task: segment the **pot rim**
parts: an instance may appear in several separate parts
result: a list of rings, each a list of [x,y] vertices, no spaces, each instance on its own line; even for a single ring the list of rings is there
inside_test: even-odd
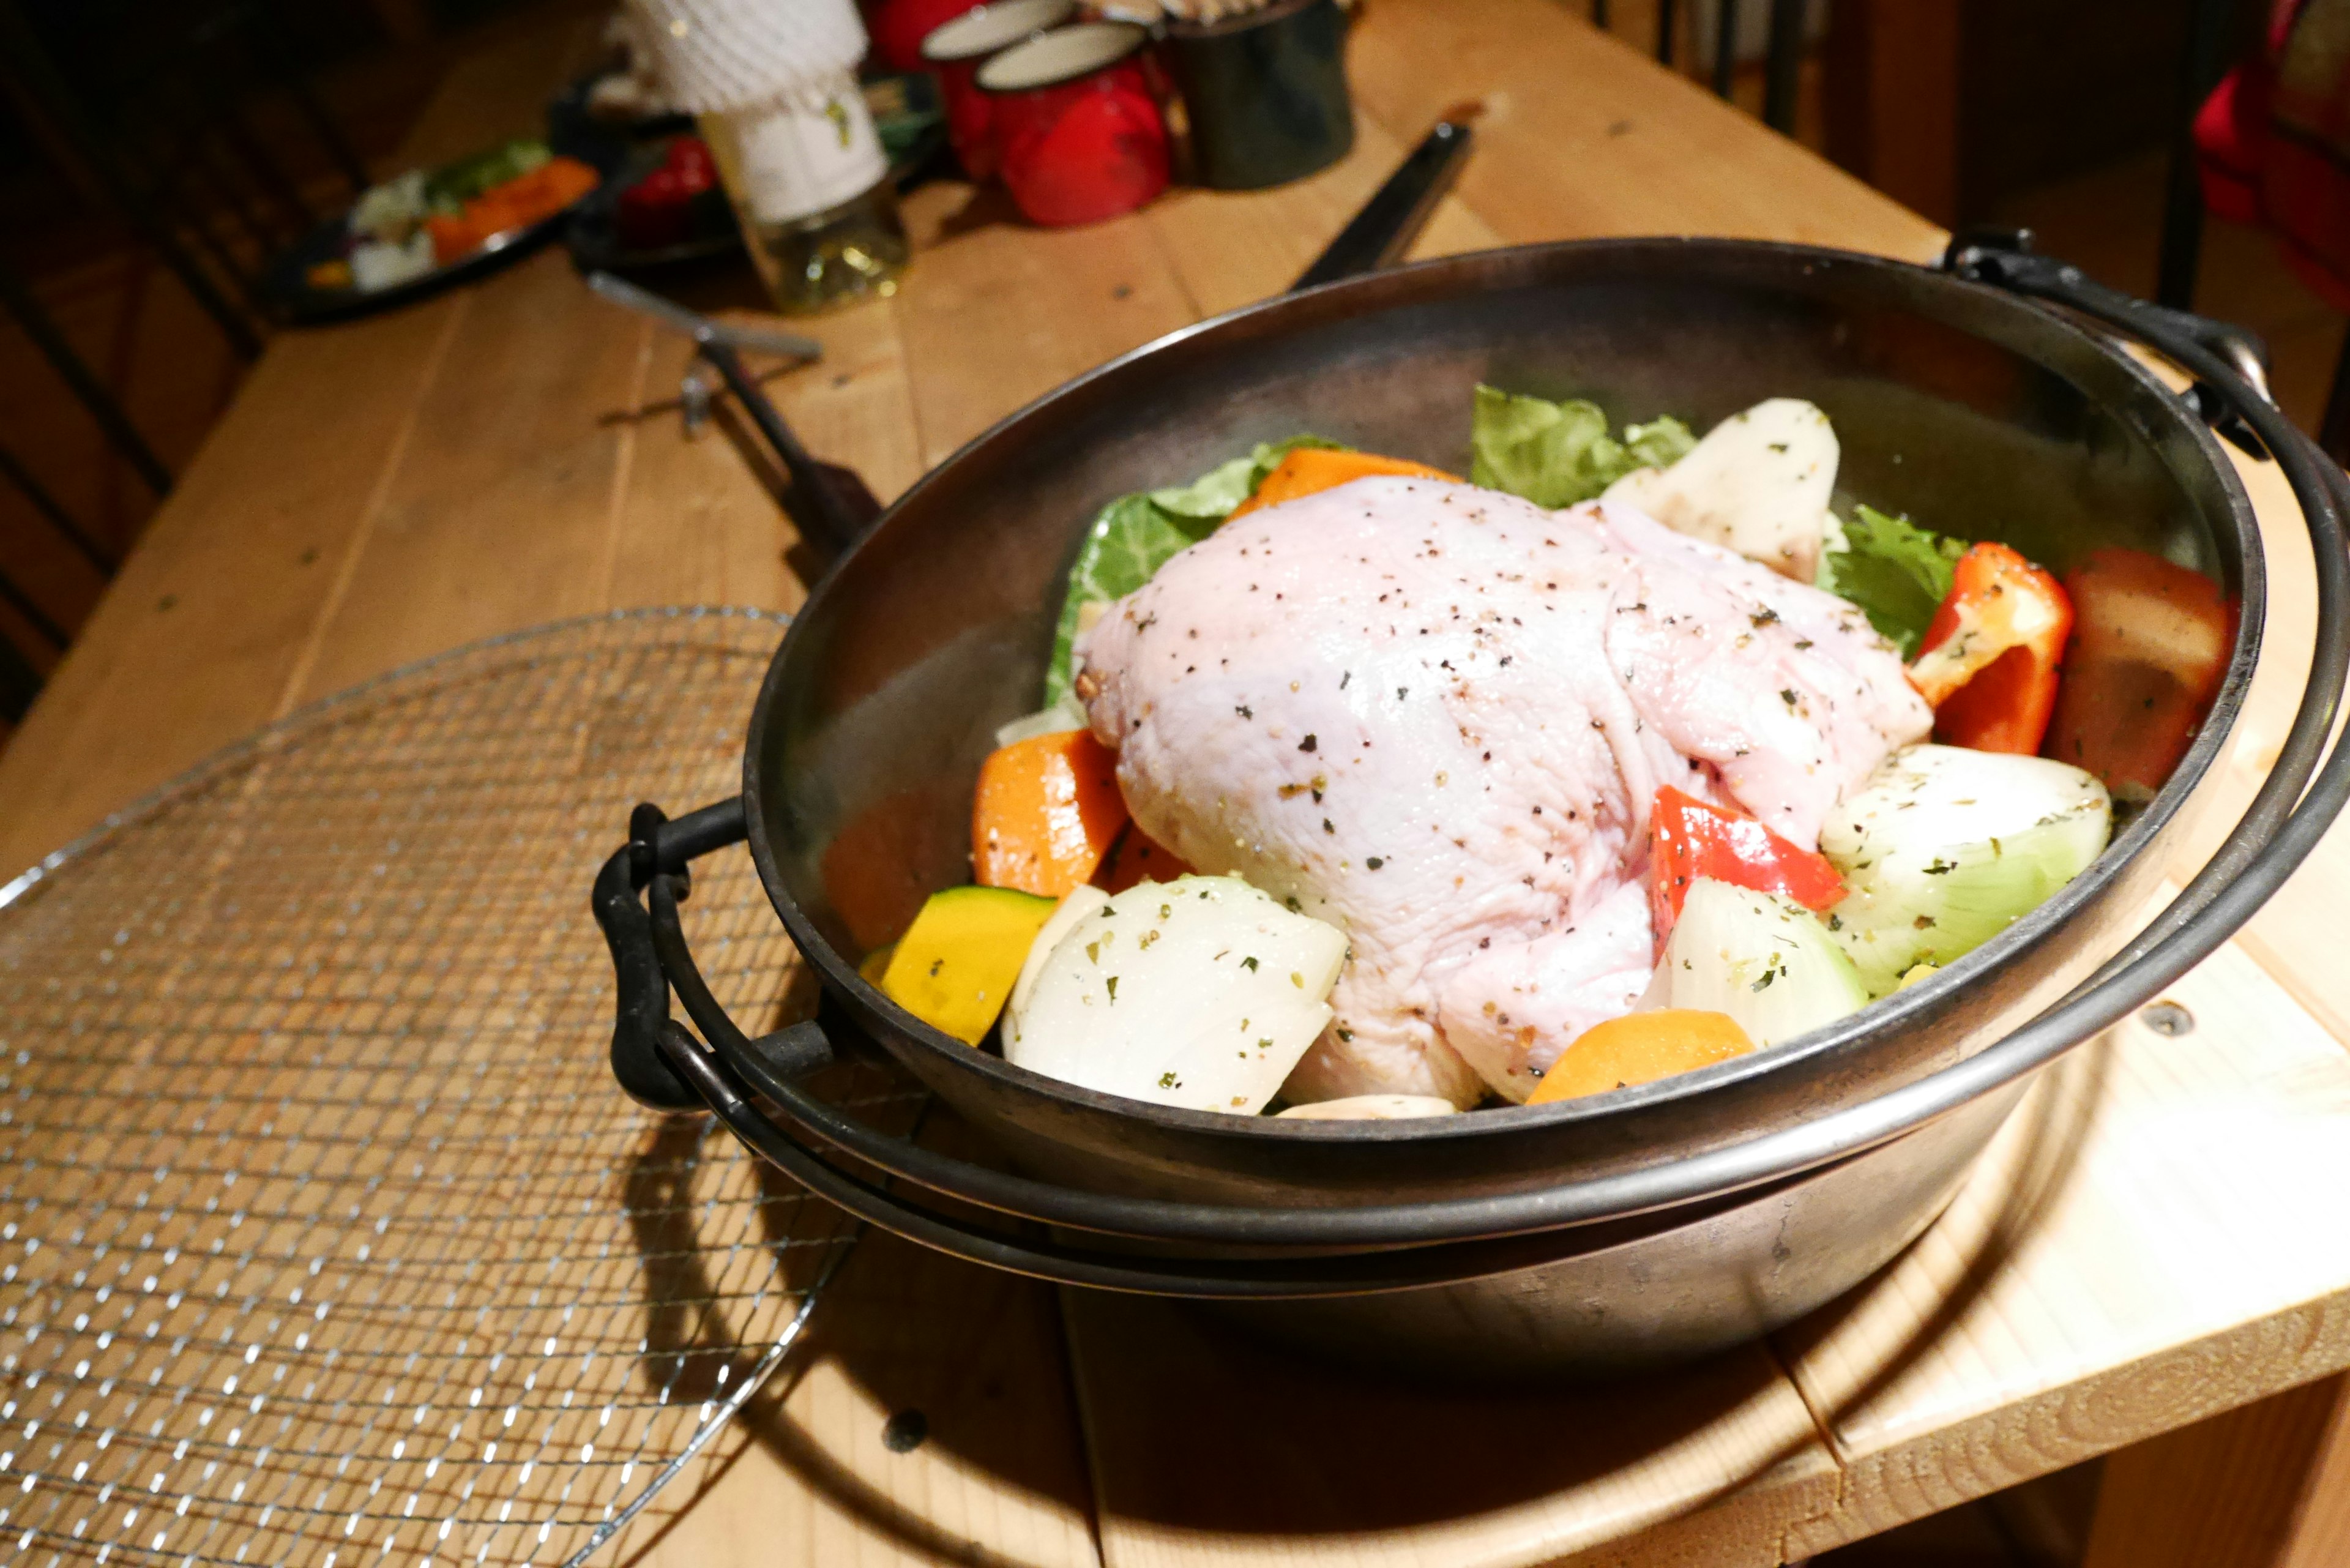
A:
[[[787,891],[767,832],[759,750],[749,742],[765,732],[797,642],[863,541],[812,592],[772,659],[746,728],[743,782],[749,848],[772,907],[826,987],[885,1018],[909,1044],[997,1084],[1089,1113],[1130,1116],[1174,1133],[1283,1142],[1396,1145],[1503,1137],[1533,1127],[1594,1121],[1712,1092],[1861,1048],[1938,1013],[1958,992],[1980,985],[2106,890],[2185,806],[2232,736],[2259,655],[2266,607],[2266,573],[2259,525],[2248,494],[2211,430],[2185,400],[2109,337],[2029,299],[1927,266],[1866,253],[1786,243],[1689,236],[1647,236],[1533,244],[1413,264],[1247,305],[1165,334],[1049,390],[975,435],[896,499],[867,535],[869,541],[902,506],[941,482],[970,454],[1008,437],[1035,412],[1062,400],[1087,395],[1133,365],[1309,299],[1327,302],[1407,290],[1446,275],[1516,270],[1564,257],[1619,256],[1669,255],[1773,256],[1812,271],[1832,266],[1883,275],[1926,273],[1951,289],[2065,334],[2144,397],[2138,408],[2193,446],[2219,483],[2225,509],[2241,556],[2241,613],[2226,675],[2196,740],[2156,795],[2085,871],[2028,917],[1926,981],[1877,1001],[1836,1023],[1751,1054],[1639,1085],[1544,1106],[1502,1106],[1453,1116],[1388,1121],[1318,1121],[1189,1110],[1101,1093],[1038,1074],[949,1036],[899,1009],[835,949]],[[1898,1091],[1892,1086],[1822,1104],[1814,1117]],[[1377,308],[1399,307],[1423,296],[1410,292]]]

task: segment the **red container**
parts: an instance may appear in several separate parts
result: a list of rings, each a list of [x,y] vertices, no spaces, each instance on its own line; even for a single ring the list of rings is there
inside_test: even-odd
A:
[[[993,177],[999,161],[989,98],[974,85],[974,72],[989,58],[1064,24],[1076,13],[1075,0],[997,0],[993,4],[970,7],[930,31],[920,43],[921,58],[939,73],[950,144],[968,175],[976,182]]]
[[[1141,54],[1149,39],[1145,28],[1127,23],[1094,22],[1062,27],[997,55],[977,70],[975,81],[989,99],[1003,179],[1024,215],[1042,226],[1066,226],[1097,222],[1139,208],[1163,191],[1169,181],[1169,138]]]
[[[875,56],[892,72],[910,72],[927,68],[921,48],[928,36],[946,23],[977,7],[980,0],[880,0],[880,4],[867,6],[866,20]]]

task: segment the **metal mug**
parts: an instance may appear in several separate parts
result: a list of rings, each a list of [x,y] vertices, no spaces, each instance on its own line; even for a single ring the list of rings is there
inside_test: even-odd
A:
[[[927,33],[920,45],[920,57],[938,72],[951,146],[968,176],[976,182],[993,177],[999,160],[991,100],[974,83],[977,71],[988,59],[1067,22],[1076,13],[1075,0],[997,0],[965,11]]]
[[[997,170],[1024,216],[1042,226],[1068,226],[1097,222],[1135,210],[1165,190],[1170,173],[1168,135],[1147,66],[1148,32],[1138,25],[1092,21],[1055,29],[993,57],[981,67],[974,80],[989,100],[1000,162]]]

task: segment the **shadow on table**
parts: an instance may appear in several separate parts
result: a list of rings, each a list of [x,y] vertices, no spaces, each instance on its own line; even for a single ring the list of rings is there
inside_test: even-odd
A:
[[[2000,1183],[1996,1205],[1956,1216],[1965,1263],[1931,1311],[1891,1334],[1833,1408],[1817,1407],[1814,1381],[1798,1386],[1807,1409],[1786,1404],[1783,1363],[1862,1310],[1882,1272],[1766,1344],[1742,1347],[1674,1372],[1596,1388],[1434,1392],[1312,1366],[1157,1301],[1073,1295],[1066,1298],[1092,1445],[1109,1513],[1187,1533],[1295,1537],[1459,1525],[1483,1518],[1487,1549],[1556,1539],[1561,1521],[1535,1517],[1545,1505],[1594,1511],[1647,1530],[1698,1511],[1791,1462],[1814,1465],[1822,1511],[1834,1502],[1819,1437],[1898,1381],[1972,1305],[2074,1175],[2107,1055],[2091,1048],[2054,1065],[1993,1149],[2017,1151],[1977,1178]],[[1708,1476],[1707,1490],[1659,1517],[1649,1498],[1683,1495],[1693,1476]]]
[[[803,1339],[775,1377],[734,1417],[733,1429],[792,1475],[820,1501],[912,1552],[967,1568],[1027,1568],[1027,1561],[949,1531],[890,1494],[890,1469],[922,1461],[884,1439],[890,1417],[920,1433],[916,1446],[1087,1521],[1092,1513],[1055,1302],[1049,1289],[1015,1276],[973,1268],[878,1231],[865,1232],[827,1285]],[[681,1119],[664,1126],[638,1158],[626,1190],[643,1269],[647,1349],[639,1361],[641,1382],[681,1406],[719,1397],[754,1370],[760,1349],[743,1345],[743,1301],[726,1299],[690,1191],[696,1158],[707,1154],[702,1123]],[[764,1161],[752,1161],[764,1233],[794,1292],[810,1287],[837,1248],[810,1243],[813,1236],[847,1234],[848,1222]],[[621,1562],[642,1556],[725,1471],[709,1468],[625,1543]]]
[[[1719,1470],[1724,1444],[1708,1433],[1785,1418],[1780,1362],[1765,1345],[1748,1345],[1670,1374],[1602,1388],[1440,1393],[1302,1361],[1161,1301],[1069,1293],[1098,1467],[1118,1488],[1107,1503],[1119,1517],[1194,1532],[1291,1536],[1411,1529],[1506,1513],[1684,1452]],[[879,1232],[867,1234],[820,1303],[801,1349],[736,1420],[743,1434],[826,1503],[911,1551],[972,1568],[1024,1568],[1024,1560],[947,1530],[891,1495],[882,1424],[899,1412],[920,1411],[927,1448],[1082,1520],[1093,1512],[1055,1293],[1032,1282],[962,1263]],[[1895,1338],[1833,1409],[1812,1409],[1798,1432],[1746,1444],[1730,1477],[1641,1526],[1652,1529],[1724,1500],[1778,1467],[1816,1453],[1820,1434],[1896,1383],[1972,1304],[2073,1175],[2107,1057],[2094,1048],[2066,1057],[2019,1109],[2012,1171],[1980,1173],[2006,1186],[2003,1201],[1967,1228],[1976,1238],[1961,1272],[1932,1310]],[[658,1189],[703,1134],[680,1122],[646,1150],[629,1202],[648,1217],[639,1229],[649,1303],[644,1377],[679,1401],[712,1397],[755,1363],[709,1276],[691,1211]],[[806,1199],[779,1171],[754,1161],[774,1242],[806,1234]],[[1862,1307],[1875,1278],[1775,1338],[1790,1362]],[[784,1249],[795,1285],[818,1260],[816,1248]],[[813,1382],[845,1385],[850,1397],[792,1397]],[[940,1130],[955,1145],[971,1136],[950,1122]]]

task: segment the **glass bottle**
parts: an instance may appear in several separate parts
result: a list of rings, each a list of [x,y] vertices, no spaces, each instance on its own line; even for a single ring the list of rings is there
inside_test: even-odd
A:
[[[910,250],[883,148],[854,77],[843,71],[758,108],[702,114],[699,124],[736,213],[753,260],[781,311],[812,314],[860,296],[890,295],[907,263]]]

